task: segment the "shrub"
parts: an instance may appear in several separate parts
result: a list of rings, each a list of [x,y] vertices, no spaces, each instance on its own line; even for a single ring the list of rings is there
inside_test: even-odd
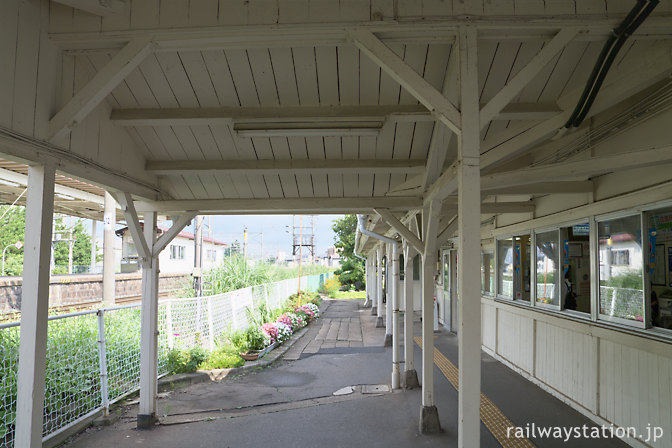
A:
[[[278,330],[278,334],[277,339],[279,343],[283,343],[284,342],[290,338],[292,334],[292,330],[289,326],[285,324],[280,322],[277,322],[273,324],[277,329]]]
[[[270,340],[270,344],[272,344],[278,340],[278,330],[277,326],[272,323],[264,323],[261,327],[262,332],[264,333],[268,336]]]
[[[247,339],[248,345],[248,350],[261,350],[268,346],[270,342],[268,337],[257,327],[248,327],[245,333]]]
[[[215,369],[233,368],[243,365],[245,361],[240,357],[236,348],[230,344],[222,344],[215,349],[214,351],[210,353],[205,362],[199,368],[208,370]]]
[[[169,351],[167,357],[167,368],[170,374],[188,373],[196,371],[201,364],[207,359],[207,353],[202,347],[198,345],[187,350],[178,348],[174,348]]]
[[[334,298],[341,285],[338,276],[332,276],[323,283],[320,288],[320,292],[327,295],[331,298]]]

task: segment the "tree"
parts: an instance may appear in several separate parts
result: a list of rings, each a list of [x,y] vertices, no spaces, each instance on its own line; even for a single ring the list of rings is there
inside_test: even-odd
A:
[[[25,208],[21,206],[0,206],[0,216],[4,216],[0,222],[0,252],[9,245],[13,245],[18,241],[24,243],[25,223]],[[5,253],[5,275],[21,275],[23,268],[23,249],[17,249],[14,247],[8,247]]]
[[[72,229],[73,249],[73,266],[90,266],[91,262],[91,237],[87,233],[82,220],[78,219],[75,224],[70,226],[65,221],[60,217],[56,219],[56,233],[60,235],[61,239],[70,240],[70,229]],[[69,241],[60,241],[54,244],[54,262],[55,266],[54,273],[59,274],[68,273],[69,259]],[[72,273],[76,273],[75,269]]]
[[[351,286],[359,290],[363,288],[365,284],[364,273],[365,275],[365,267],[364,260],[354,256],[356,230],[357,228],[357,217],[354,215],[346,215],[344,218],[335,220],[332,228],[335,233],[335,247],[339,249],[343,261],[340,269],[334,272],[339,276],[340,284]]]

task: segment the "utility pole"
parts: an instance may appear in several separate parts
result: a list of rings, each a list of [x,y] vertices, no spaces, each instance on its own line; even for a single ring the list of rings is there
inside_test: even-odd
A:
[[[96,232],[97,234],[97,221],[94,219],[92,219],[91,245],[91,260],[90,264],[89,273],[94,273],[96,264],[97,252],[96,241],[97,237]]]
[[[194,279],[194,288],[197,297],[200,297],[202,293],[202,263],[203,255],[202,257],[203,249],[203,216],[201,215],[196,216],[195,224],[196,228],[194,240],[195,244],[195,255],[193,275]]]
[[[247,231],[247,227],[244,228],[243,241],[243,253],[244,259],[246,262],[247,258],[247,236],[248,238]]]

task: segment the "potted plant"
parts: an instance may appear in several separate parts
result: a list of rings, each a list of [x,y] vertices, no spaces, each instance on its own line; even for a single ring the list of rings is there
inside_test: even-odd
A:
[[[273,346],[268,346],[268,339],[260,329],[255,327],[249,327],[245,332],[245,344],[238,347],[241,351],[240,356],[247,361],[253,361],[264,355]]]

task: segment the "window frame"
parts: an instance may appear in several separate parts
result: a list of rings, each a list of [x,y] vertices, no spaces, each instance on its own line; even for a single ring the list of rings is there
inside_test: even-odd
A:
[[[532,253],[533,235],[533,229],[530,229],[510,234],[500,235],[495,238],[495,257],[496,255],[495,264],[496,282],[495,286],[496,292],[494,297],[503,301],[512,302],[528,306],[533,307],[532,278],[530,282],[530,300],[528,301],[521,299],[516,299],[514,290],[511,297],[503,296],[499,290],[499,278],[500,272],[498,262],[499,264],[499,241],[508,239],[512,239],[512,250],[514,249],[513,240],[518,237],[529,235],[530,239],[530,248]],[[530,268],[532,268],[532,256],[530,256]],[[532,276],[532,269],[530,274]]]
[[[644,208],[639,207],[625,210],[594,216],[595,228],[595,240],[590,249],[595,251],[597,267],[596,276],[592,279],[593,285],[596,289],[597,301],[592,305],[596,307],[595,312],[597,321],[607,322],[640,329],[647,329],[650,321],[650,294],[648,284],[648,278],[646,266],[646,250],[644,229],[646,226],[644,220]],[[606,221],[621,219],[635,216],[639,217],[640,229],[641,261],[641,267],[643,294],[643,320],[641,321],[626,319],[614,316],[605,315],[600,312],[600,278],[599,229],[599,224]]]

